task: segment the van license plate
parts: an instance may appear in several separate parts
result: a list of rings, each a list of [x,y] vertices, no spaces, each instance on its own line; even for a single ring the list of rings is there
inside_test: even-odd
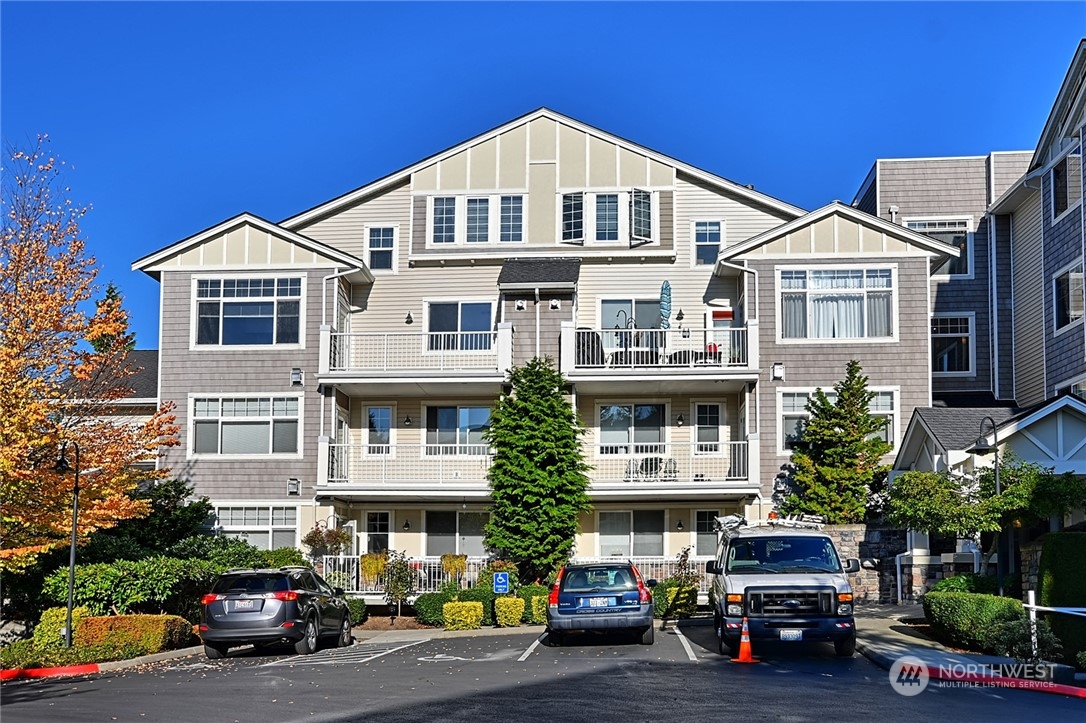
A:
[[[785,641],[802,641],[803,637],[803,629],[780,629],[780,640]]]

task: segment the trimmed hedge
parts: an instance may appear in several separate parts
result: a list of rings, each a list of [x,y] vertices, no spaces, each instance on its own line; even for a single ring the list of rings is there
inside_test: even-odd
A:
[[[940,580],[931,588],[931,592],[952,592],[977,593],[995,595],[998,590],[997,577],[972,573],[963,573]]]
[[[498,627],[516,627],[520,626],[526,605],[524,599],[520,597],[499,597],[494,600],[495,614],[495,622]]]
[[[350,614],[352,625],[360,625],[364,623],[368,617],[368,610],[364,599],[360,597],[347,597],[346,601]]]
[[[546,622],[545,617],[545,605],[543,611],[543,619],[539,621],[534,613],[533,602],[533,598],[541,596],[545,599],[549,596],[550,588],[543,585],[530,584],[521,586],[517,591],[516,595],[525,601],[524,613],[522,618],[522,622],[528,624],[542,624]]]
[[[457,599],[461,602],[477,602],[481,603],[483,610],[482,624],[490,626],[494,624],[494,601],[496,597],[491,586],[481,582],[468,590],[460,591],[457,595]]]
[[[434,593],[424,593],[419,595],[413,604],[416,620],[420,623],[437,627],[444,627],[444,618],[443,605],[454,600],[453,592],[436,592]]]
[[[124,615],[120,616],[91,617],[85,618],[76,630],[76,644],[82,647],[102,647],[118,649],[129,645],[139,648],[139,655],[156,653],[185,647],[191,643],[193,638],[192,625],[182,617],[170,615]]]
[[[698,588],[696,586],[682,585],[673,580],[668,579],[659,583],[651,589],[653,599],[654,617],[664,619],[678,619],[690,617],[696,613],[697,607]]]
[[[0,649],[0,667],[7,669],[18,669],[52,667],[96,663],[134,658],[142,654],[138,645],[127,643],[120,647],[104,646],[84,647],[80,646],[39,649],[32,639],[22,639]]]
[[[472,630],[480,628],[483,620],[483,604],[479,602],[448,602],[443,605],[443,615],[446,630]]]
[[[1076,532],[1056,532],[1045,535],[1039,566],[1039,605],[1051,607],[1081,607],[1086,599],[1086,577],[1083,573],[1083,562],[1086,558],[1086,533]],[[1072,665],[1078,665],[1078,655],[1086,652],[1086,618],[1064,614],[1050,613],[1046,618],[1052,630],[1063,644],[1064,661]]]
[[[43,611],[40,620],[33,630],[33,646],[39,651],[64,649],[66,640],[62,633],[67,621],[67,606],[49,608]],[[93,614],[86,606],[74,607],[72,612],[73,644],[74,644],[83,620]]]
[[[927,592],[921,600],[925,615],[936,638],[944,643],[967,649],[988,652],[992,650],[989,634],[1001,623],[1018,619],[1025,615],[1021,601],[1011,598],[972,593],[950,592]]]
[[[528,623],[539,625],[546,624],[547,620],[547,612],[549,601],[549,596],[532,596],[531,603],[531,611]]]

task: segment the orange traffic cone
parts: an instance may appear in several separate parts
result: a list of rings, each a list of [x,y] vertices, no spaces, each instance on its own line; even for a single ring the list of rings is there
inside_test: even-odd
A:
[[[739,658],[731,658],[731,662],[742,663],[758,663],[761,661],[752,657],[748,623],[747,618],[743,617],[739,654]]]

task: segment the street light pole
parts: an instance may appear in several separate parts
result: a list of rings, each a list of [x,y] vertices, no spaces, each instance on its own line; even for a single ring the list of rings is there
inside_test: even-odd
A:
[[[966,451],[973,454],[986,455],[990,453],[994,454],[994,472],[995,492],[997,496],[1001,494],[1001,488],[998,443],[997,426],[991,416],[984,416],[981,421],[976,445]],[[1002,540],[1003,534],[1002,523],[1000,520],[1000,528],[997,533],[996,544],[997,586],[1000,598],[1004,595],[1003,547]],[[990,447],[984,439],[985,421],[991,425],[993,443]]]
[[[73,644],[72,621],[76,554],[80,464],[80,449],[78,443],[70,442],[75,451],[74,462],[73,505],[69,568],[69,574],[67,596],[67,605],[65,635],[65,646],[70,649]],[[63,474],[73,469],[68,463],[65,453],[68,442],[61,449],[60,456],[54,468],[59,473]]]

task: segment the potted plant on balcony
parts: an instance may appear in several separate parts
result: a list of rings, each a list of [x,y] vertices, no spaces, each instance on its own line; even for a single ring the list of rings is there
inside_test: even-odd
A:
[[[304,535],[301,541],[309,550],[309,557],[315,561],[325,555],[338,555],[351,544],[351,531],[341,528],[328,528],[324,521],[318,521],[311,530]]]

